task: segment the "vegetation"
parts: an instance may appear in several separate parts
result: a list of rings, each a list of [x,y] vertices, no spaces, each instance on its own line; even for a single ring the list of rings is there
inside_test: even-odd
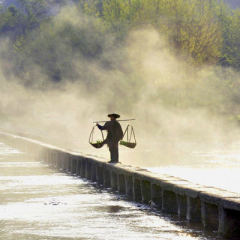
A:
[[[178,53],[192,60],[197,64],[212,64],[216,63],[221,65],[234,67],[235,69],[240,70],[240,28],[238,27],[240,22],[240,10],[232,10],[220,0],[208,0],[204,1],[192,0],[78,0],[79,12],[83,11],[87,14],[95,17],[101,21],[102,35],[107,31],[113,33],[119,41],[124,41],[130,30],[152,25],[158,31],[165,36]],[[45,0],[19,0],[20,7],[10,6],[6,9],[1,9],[0,20],[0,36],[8,36],[12,39],[13,43],[18,49],[24,47],[24,43],[28,44],[28,38],[37,27],[42,34],[49,34],[51,22],[48,18],[56,18],[56,16],[49,16],[49,1]],[[101,47],[99,42],[89,44],[90,34],[87,36],[80,34],[78,26],[62,26],[61,32],[53,33],[63,36],[76,49],[82,54],[87,57],[97,57],[101,51]],[[54,80],[58,79],[55,72],[52,76]],[[50,61],[55,56],[49,56]],[[93,27],[92,31],[97,31]],[[37,39],[39,47],[39,40]]]
[[[195,93],[191,86],[184,89],[174,89],[158,88],[153,99],[161,95],[161,101],[174,106],[208,106],[215,111],[226,113],[233,113],[235,117],[239,114],[233,105],[240,102],[239,92],[240,84],[235,73],[229,74],[224,67],[232,67],[236,72],[240,71],[240,9],[230,9],[222,0],[76,0],[75,5],[65,6],[63,11],[51,11],[50,7],[56,1],[44,0],[18,0],[18,7],[14,6],[2,7],[0,11],[0,30],[1,44],[7,44],[7,47],[1,48],[0,53],[8,63],[4,68],[4,72],[7,76],[12,75],[17,76],[26,86],[43,88],[47,85],[67,81],[81,81],[90,92],[103,89],[116,89],[113,93],[109,91],[109,99],[117,94],[124,93],[129,102],[137,101],[138,96],[137,91],[125,91],[127,87],[131,89],[142,89],[142,77],[137,71],[132,71],[131,66],[125,58],[123,47],[127,40],[130,32],[140,29],[153,28],[167,41],[170,46],[171,51],[182,59],[195,67],[210,66],[223,66],[222,70],[207,75],[208,81],[199,83],[203,89],[211,85],[219,87],[220,95],[217,100],[207,96],[208,91],[204,90],[204,94],[191,96]],[[184,97],[188,96],[188,104],[181,100],[184,91]],[[226,76],[225,81],[222,76],[217,80],[211,75]],[[126,102],[120,99],[118,104],[125,106]],[[108,73],[103,74],[100,68]],[[93,71],[92,66],[98,66]],[[4,41],[7,37],[8,41]]]
[[[128,34],[129,30],[149,25],[154,26],[161,34],[165,35],[175,48],[184,55],[190,57],[198,64],[216,63],[231,66],[239,70],[239,60],[236,55],[240,50],[238,45],[240,29],[236,26],[239,26],[239,14],[240,10],[232,10],[220,0],[207,0],[205,1],[191,0],[104,0],[81,0],[81,5],[84,9],[85,13],[101,18],[106,26],[110,28],[113,32],[123,38]]]
[[[240,22],[240,10],[232,10],[220,0],[208,0],[204,1],[192,0],[79,0],[78,4],[79,8],[79,15],[82,10],[87,14],[94,16],[101,20],[102,28],[102,35],[106,31],[110,31],[116,35],[119,41],[123,41],[130,30],[146,26],[151,25],[167,38],[172,45],[182,55],[190,57],[197,64],[207,64],[217,63],[226,66],[231,66],[240,71],[240,64],[239,57],[240,51],[240,28],[238,27]],[[0,20],[0,36],[9,36],[17,47],[21,47],[24,39],[31,35],[32,31],[37,28],[49,30],[50,21],[46,22],[51,17],[53,18],[57,16],[49,16],[49,1],[45,0],[19,0],[20,7],[10,6],[6,9],[1,9]],[[87,37],[91,36],[79,37],[78,27],[71,28],[64,32],[59,32],[64,38],[68,38],[67,34],[70,34],[69,38],[76,37],[68,42],[74,46],[78,45],[79,49],[85,56],[96,57],[101,50],[99,43],[89,45]],[[97,31],[93,27],[92,31]]]

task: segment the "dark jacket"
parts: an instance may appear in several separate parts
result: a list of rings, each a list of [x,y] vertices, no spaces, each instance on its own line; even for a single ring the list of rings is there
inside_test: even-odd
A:
[[[105,143],[109,145],[113,144],[117,144],[123,137],[123,132],[121,126],[118,121],[114,120],[112,120],[105,123],[104,126],[102,126],[98,124],[97,125],[100,130],[107,130],[107,136],[105,140]]]

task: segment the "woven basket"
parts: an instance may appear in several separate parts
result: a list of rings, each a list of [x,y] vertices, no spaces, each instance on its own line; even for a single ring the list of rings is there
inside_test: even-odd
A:
[[[133,143],[124,141],[120,141],[120,145],[127,146],[125,147],[131,148],[135,148],[136,147],[136,143]]]
[[[98,148],[99,148],[103,147],[104,143],[105,142],[99,142],[95,143],[90,143],[93,147]]]

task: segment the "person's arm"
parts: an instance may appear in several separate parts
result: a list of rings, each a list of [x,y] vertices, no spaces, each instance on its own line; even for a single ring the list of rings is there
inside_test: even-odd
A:
[[[96,124],[99,129],[102,130],[103,130],[103,126],[102,126],[97,123],[98,124]]]
[[[97,123],[97,127],[101,130],[107,130],[108,125],[107,122],[103,125],[105,126],[102,126]]]

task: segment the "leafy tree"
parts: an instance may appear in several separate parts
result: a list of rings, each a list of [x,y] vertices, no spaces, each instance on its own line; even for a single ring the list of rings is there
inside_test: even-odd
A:
[[[226,9],[222,9],[222,10],[220,17],[219,15],[222,26],[223,36],[223,42],[222,55],[220,61],[219,61],[221,65],[227,66],[231,66],[235,68],[236,69],[240,70],[240,27],[239,29],[240,21],[240,10],[238,9],[232,12],[228,12],[226,13],[222,12]]]
[[[92,9],[96,16],[100,16],[111,31],[122,37],[126,36],[129,30],[150,24],[154,26],[161,33],[166,36],[179,52],[193,58],[198,64],[207,63],[213,63],[217,62],[221,52],[222,42],[222,36],[220,26],[214,9],[216,8],[217,2],[216,0],[206,0],[202,1],[194,0],[103,0],[101,3],[101,9],[97,7],[100,2],[95,0],[95,1],[88,2],[88,6],[94,6]]]
[[[39,26],[40,23],[46,15],[47,8],[46,1],[44,0],[19,0],[20,7],[17,7],[14,5],[9,6],[7,9],[2,9],[1,13],[0,14],[0,35],[3,34],[4,36],[8,36],[14,40],[16,40],[19,36],[24,35]]]
[[[214,14],[213,6],[211,1],[197,1],[175,0],[169,6],[168,13],[170,17],[169,27],[172,27],[173,31],[170,35],[170,40],[174,43],[175,48],[188,55],[192,57],[198,64],[207,63],[215,63],[217,62],[221,52],[222,42],[221,30],[219,25],[218,20]]]

